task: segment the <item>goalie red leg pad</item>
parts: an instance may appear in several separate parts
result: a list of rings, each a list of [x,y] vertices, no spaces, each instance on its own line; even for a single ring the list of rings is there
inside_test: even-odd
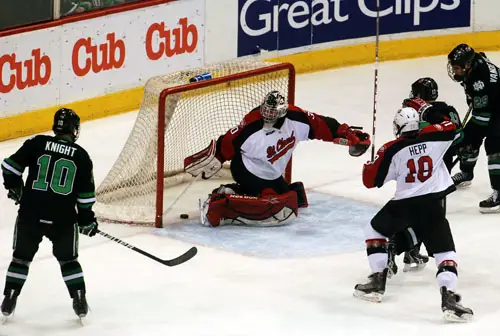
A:
[[[212,199],[209,204],[208,211],[206,216],[209,222],[213,226],[219,226],[222,220],[232,219],[236,222],[246,223],[246,220],[257,222],[258,221],[273,221],[273,216],[275,220],[275,225],[284,220],[275,217],[275,215],[281,212],[285,207],[291,210],[290,213],[298,216],[298,205],[296,192],[291,191],[280,195],[277,194],[259,197],[240,195],[224,195],[216,199]]]
[[[264,189],[263,189],[261,193],[261,197],[270,196],[278,195],[278,193],[274,190],[270,188],[266,188]]]
[[[295,191],[297,193],[298,205],[299,208],[307,208],[308,206],[308,202],[307,197],[304,186],[302,182],[295,182],[291,184],[290,183],[289,187],[291,191]]]

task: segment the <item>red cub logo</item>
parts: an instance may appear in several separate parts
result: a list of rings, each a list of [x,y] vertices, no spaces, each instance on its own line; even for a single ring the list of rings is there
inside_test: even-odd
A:
[[[269,146],[267,149],[267,155],[268,161],[272,164],[276,161],[282,157],[290,150],[294,147],[296,140],[295,136],[293,131],[291,135],[289,138],[285,139],[279,139],[276,145],[274,146]]]
[[[31,51],[32,58],[24,61],[18,60],[16,53],[8,54],[0,56],[0,93],[8,93],[16,87],[20,90],[38,85],[46,85],[50,79],[51,75],[51,61],[48,55],[43,55],[42,57],[40,48]],[[10,69],[10,77],[8,74]]]
[[[100,45],[93,45],[91,37],[79,39],[74,45],[72,55],[72,64],[73,70],[76,75],[81,77],[87,75],[90,71],[97,73],[115,68],[115,69],[120,68],[124,64],[126,51],[124,41],[119,39],[115,40],[115,33],[110,33],[106,35],[107,42]],[[80,63],[79,56],[82,50],[85,54],[84,62]]]
[[[188,24],[188,20],[185,16],[178,21],[180,26],[172,29],[166,29],[166,23],[164,22],[152,24],[148,29],[146,35],[146,42],[145,44],[147,57],[152,60],[157,60],[164,56],[169,57],[186,53],[191,53],[196,49],[198,40],[198,32],[197,27],[193,24]]]

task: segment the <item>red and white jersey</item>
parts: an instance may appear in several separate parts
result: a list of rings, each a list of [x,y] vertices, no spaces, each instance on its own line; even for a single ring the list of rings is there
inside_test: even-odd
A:
[[[386,144],[379,149],[373,161],[364,165],[363,174],[363,183],[368,188],[381,187],[388,181],[395,180],[397,184],[394,200],[398,200],[427,195],[445,196],[456,189],[443,159],[444,155],[453,142],[455,134],[456,125],[448,120],[441,123],[427,126],[421,130],[417,138],[399,138]]]
[[[335,119],[303,110],[290,104],[285,118],[280,118],[272,128],[264,128],[264,123],[258,107],[249,112],[237,127],[231,129],[217,140],[217,146],[216,155],[223,161],[231,160],[235,155],[241,155],[244,164],[248,171],[260,178],[267,180],[273,180],[283,175],[294,150],[299,142],[311,139],[330,141],[337,137],[337,129],[340,125]]]

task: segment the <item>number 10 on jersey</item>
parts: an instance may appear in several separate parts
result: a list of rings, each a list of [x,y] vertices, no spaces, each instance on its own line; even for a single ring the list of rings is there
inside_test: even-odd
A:
[[[410,170],[406,177],[405,182],[408,183],[413,183],[416,181],[416,177],[422,183],[429,179],[432,175],[433,171],[433,162],[431,156],[423,156],[417,159],[412,158],[407,161],[407,168]]]

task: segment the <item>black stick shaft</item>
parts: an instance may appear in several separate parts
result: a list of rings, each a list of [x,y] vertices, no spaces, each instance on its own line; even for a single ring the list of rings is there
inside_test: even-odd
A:
[[[176,258],[169,260],[165,260],[151,254],[124,241],[100,230],[97,230],[97,233],[104,237],[136,252],[158,262],[164,265],[171,266],[175,266],[187,261],[196,255],[197,251],[196,247],[192,247],[192,248],[182,255]]]

